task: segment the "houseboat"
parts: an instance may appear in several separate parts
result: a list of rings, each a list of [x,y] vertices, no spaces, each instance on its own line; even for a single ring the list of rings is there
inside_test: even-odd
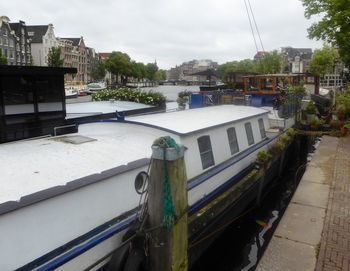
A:
[[[247,180],[254,168],[258,151],[268,148],[281,134],[280,129],[271,129],[268,110],[254,107],[230,105],[221,105],[182,111],[138,116],[83,124],[79,125],[77,133],[5,143],[0,145],[0,166],[2,185],[0,196],[0,231],[2,235],[0,245],[0,270],[97,270],[107,265],[113,253],[118,253],[118,248],[125,239],[125,234],[135,222],[139,214],[140,193],[134,186],[139,172],[147,172],[152,154],[151,146],[158,137],[169,136],[187,148],[184,158],[188,181],[189,248],[190,262],[195,261],[210,242],[197,243],[210,233],[210,230],[227,221],[227,217],[237,216],[245,210],[249,204],[257,198],[260,190],[259,181],[255,183]],[[207,216],[203,210],[211,205],[225,193],[237,187],[223,206],[216,206]]]
[[[289,87],[303,85],[308,95],[315,94],[319,94],[319,77],[308,73],[301,73],[299,74],[262,74],[256,75],[243,76],[243,81],[244,87],[243,91],[244,95],[250,95],[251,99],[251,104],[254,106],[272,106],[276,100],[282,94],[286,93]]]

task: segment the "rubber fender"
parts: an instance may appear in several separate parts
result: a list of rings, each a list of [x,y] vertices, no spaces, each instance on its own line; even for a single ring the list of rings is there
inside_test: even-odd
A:
[[[145,258],[145,255],[143,250],[138,248],[133,248],[135,249],[132,249],[128,256],[125,266],[123,270],[124,271],[138,271],[143,270],[142,268],[142,264]]]
[[[130,243],[126,243],[115,252],[112,257],[108,264],[108,266],[107,271],[123,271],[129,255]]]

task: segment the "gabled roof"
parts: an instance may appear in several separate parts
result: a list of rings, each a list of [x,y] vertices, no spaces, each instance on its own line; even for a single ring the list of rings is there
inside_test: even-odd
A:
[[[15,31],[16,34],[19,38],[22,34],[21,35],[21,30],[22,26],[24,28],[26,32],[25,35],[27,35],[27,32],[25,22],[21,21],[20,21],[16,23],[9,23],[10,26],[13,31]]]
[[[60,38],[63,39],[72,41],[74,47],[75,46],[79,46],[79,45],[81,38]]]
[[[99,55],[102,61],[104,61],[108,59],[110,57],[111,53],[99,53]]]
[[[27,26],[27,30],[29,38],[31,38],[31,43],[42,43],[42,38],[47,32],[49,25],[36,25],[32,26]]]

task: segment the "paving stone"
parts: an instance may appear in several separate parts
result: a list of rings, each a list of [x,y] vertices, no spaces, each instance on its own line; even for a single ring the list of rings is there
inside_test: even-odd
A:
[[[303,181],[299,184],[298,188],[293,197],[292,202],[295,203],[313,206],[322,208],[326,208],[327,207],[329,192],[329,185],[322,184],[311,182]]]
[[[306,243],[310,245],[317,246],[321,240],[321,236],[324,222],[325,214],[325,209],[310,206],[291,203],[288,207],[275,232],[275,236],[277,236],[299,242]]]
[[[315,251],[315,247],[305,244],[282,238],[273,237],[270,243],[268,248],[264,254],[264,258],[260,261],[257,270],[258,271],[314,271],[316,264]]]

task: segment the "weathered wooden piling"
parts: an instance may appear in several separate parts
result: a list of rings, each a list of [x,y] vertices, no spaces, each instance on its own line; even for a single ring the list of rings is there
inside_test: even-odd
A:
[[[148,191],[148,209],[149,217],[147,223],[151,230],[149,242],[150,270],[155,271],[184,271],[188,269],[188,260],[187,255],[188,241],[187,206],[188,208],[187,187],[187,180],[184,159],[184,152],[185,148],[182,145],[177,148],[162,147],[155,145],[152,148],[152,160]],[[173,221],[168,215],[166,205],[169,209],[169,199],[171,202],[176,214]],[[167,192],[172,197],[166,197]]]

